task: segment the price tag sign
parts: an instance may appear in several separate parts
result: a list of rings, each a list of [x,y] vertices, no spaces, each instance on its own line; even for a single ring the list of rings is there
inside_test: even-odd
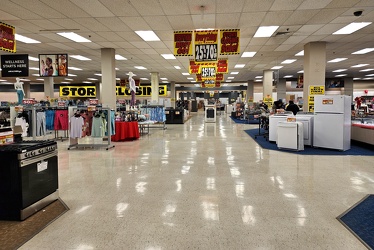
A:
[[[87,110],[90,111],[96,111],[96,106],[87,106]]]
[[[15,106],[15,111],[18,112],[23,112],[23,106]]]
[[[99,100],[97,99],[89,99],[89,105],[98,105],[99,104]]]
[[[58,101],[58,107],[65,107],[66,106],[66,102],[64,101]]]
[[[218,46],[217,44],[198,44],[200,45],[195,45],[195,61],[201,62],[202,61],[217,61],[218,49],[217,50]]]
[[[202,77],[206,78],[207,77],[215,77],[216,75],[216,68],[214,67],[202,67],[201,72]]]
[[[33,99],[23,99],[22,102],[22,104],[27,105],[31,105],[35,103],[35,100]]]

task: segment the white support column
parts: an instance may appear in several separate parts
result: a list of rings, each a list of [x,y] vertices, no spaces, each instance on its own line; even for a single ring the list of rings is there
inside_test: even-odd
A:
[[[271,70],[264,70],[263,73],[263,98],[270,97],[270,98],[272,97],[273,81],[273,71]]]
[[[53,77],[47,77],[45,78],[44,79],[44,94],[45,98],[49,97],[50,98],[54,98],[54,82]]]
[[[103,107],[108,107],[112,109],[116,109],[116,93],[115,88],[116,84],[115,63],[115,49],[111,48],[102,48],[101,51],[101,63],[102,83],[102,87],[100,95]]]
[[[353,99],[353,78],[351,77],[348,77],[344,78],[344,95],[347,95],[352,97]]]
[[[280,79],[277,84],[277,97],[278,101],[280,99],[286,99],[286,79]]]
[[[176,102],[176,96],[175,85],[175,81],[172,81],[170,84],[170,89],[171,103],[171,107],[175,108]]]
[[[151,100],[152,104],[158,104],[159,98],[159,73],[157,72],[151,72],[151,86],[152,90],[151,95]]]
[[[30,82],[24,82],[23,88],[25,93],[25,98],[30,98]],[[50,97],[53,98],[53,97],[54,96]]]
[[[248,100],[254,100],[254,81],[252,80],[248,80],[248,82],[246,94],[246,102],[248,102]]]

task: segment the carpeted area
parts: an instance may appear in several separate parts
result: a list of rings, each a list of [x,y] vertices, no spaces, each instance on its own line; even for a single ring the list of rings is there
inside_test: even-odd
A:
[[[65,205],[63,201],[58,199],[43,209],[23,221],[4,221],[0,220],[0,249],[17,249],[41,231],[51,223],[70,209]]]
[[[234,117],[230,116],[230,117],[235,123],[242,124],[259,124],[259,120],[257,119],[248,119],[246,120],[238,119]]]
[[[368,195],[362,200],[356,204],[347,211],[338,217],[337,218],[340,222],[360,240],[366,246],[370,249],[374,249],[374,195]]]
[[[303,151],[296,151],[284,149],[278,149],[277,144],[272,142],[267,141],[267,139],[263,136],[256,136],[259,132],[258,128],[254,129],[244,130],[247,134],[255,140],[261,147],[266,149],[273,150],[282,151],[296,154],[305,155],[357,155],[370,156],[374,156],[374,150],[373,150],[367,146],[361,144],[351,143],[351,149],[346,151],[342,151],[330,149],[320,148],[316,148],[305,146]],[[260,134],[266,133],[265,131],[261,129]]]

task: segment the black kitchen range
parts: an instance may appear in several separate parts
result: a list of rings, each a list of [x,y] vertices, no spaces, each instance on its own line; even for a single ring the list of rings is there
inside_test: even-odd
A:
[[[56,141],[47,140],[43,141],[23,141],[10,144],[0,145],[0,220],[23,220],[54,201],[58,198],[58,168],[57,145]]]

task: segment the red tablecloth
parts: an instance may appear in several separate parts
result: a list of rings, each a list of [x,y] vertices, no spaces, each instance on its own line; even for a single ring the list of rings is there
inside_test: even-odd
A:
[[[116,120],[115,125],[115,136],[114,134],[111,138],[112,141],[118,141],[135,140],[139,138],[140,137],[139,133],[138,122],[117,122]]]

